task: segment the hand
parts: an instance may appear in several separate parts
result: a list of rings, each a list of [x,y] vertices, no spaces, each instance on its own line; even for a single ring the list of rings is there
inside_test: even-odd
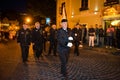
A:
[[[71,37],[68,37],[68,40],[73,40],[73,37],[69,36]]]
[[[70,41],[67,45],[68,47],[72,47],[73,45]]]

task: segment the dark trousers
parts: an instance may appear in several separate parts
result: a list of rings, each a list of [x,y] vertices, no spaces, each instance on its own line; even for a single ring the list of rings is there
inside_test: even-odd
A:
[[[120,49],[120,39],[117,39],[117,48]]]
[[[69,50],[65,49],[63,51],[62,49],[59,53],[59,55],[61,63],[61,73],[64,75],[62,76],[66,76],[67,72],[67,64],[69,56]]]
[[[103,47],[104,45],[104,37],[99,37],[99,46]]]
[[[55,41],[56,42],[51,41],[50,43],[48,55],[52,54],[51,53],[52,50],[53,52],[53,54],[56,55],[57,46],[57,42]]]
[[[36,58],[37,56],[38,60],[41,55],[43,50],[43,46],[41,45],[34,45],[34,49],[35,56]]]
[[[86,43],[86,36],[83,36],[83,41],[81,42]]]
[[[107,38],[106,45],[109,46],[113,46],[113,37],[111,36],[107,36]]]
[[[74,54],[78,56],[79,56],[79,42],[75,42]]]
[[[28,57],[29,50],[29,46],[27,45],[21,45],[22,58],[23,62],[27,61]]]

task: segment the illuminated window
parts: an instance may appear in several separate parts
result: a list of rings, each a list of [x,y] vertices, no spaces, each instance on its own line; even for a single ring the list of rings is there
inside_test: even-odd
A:
[[[81,5],[80,11],[87,10],[88,10],[88,0],[82,0]]]

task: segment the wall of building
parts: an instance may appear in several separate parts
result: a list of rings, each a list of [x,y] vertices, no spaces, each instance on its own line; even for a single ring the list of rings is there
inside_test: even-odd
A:
[[[104,2],[106,2],[106,0],[88,0],[88,8],[90,9],[83,11],[78,10],[81,8],[81,1],[83,0],[57,0],[57,25],[59,27],[58,25],[60,25],[60,20],[61,22],[62,17],[59,13],[59,9],[61,8],[59,8],[64,1],[66,4],[66,8],[68,23],[70,28],[73,28],[75,24],[79,22],[81,24],[87,24],[88,29],[90,25],[94,25],[93,26],[96,24],[105,26],[104,25],[105,15],[103,15],[104,11],[103,10],[105,9]],[[113,17],[113,19],[111,20],[117,19]],[[119,12],[119,10],[118,8],[120,7],[117,8]],[[108,14],[107,16],[109,17]],[[117,15],[119,15],[118,13]]]

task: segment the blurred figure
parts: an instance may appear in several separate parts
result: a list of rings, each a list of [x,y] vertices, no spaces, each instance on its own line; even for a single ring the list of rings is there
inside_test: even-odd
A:
[[[57,43],[57,31],[55,23],[54,25],[53,23],[50,29],[50,34],[49,38],[50,44],[49,48],[48,55],[51,55],[51,51],[53,50],[53,55],[56,56],[58,55],[56,55]]]
[[[17,32],[17,41],[20,45],[22,54],[22,59],[25,64],[27,60],[28,62],[28,60],[29,46],[31,42],[31,32],[28,28],[28,25],[24,23],[22,28]]]
[[[33,47],[35,55],[35,56],[37,59],[38,61],[39,59],[39,57],[42,56],[43,46],[43,41],[44,37],[43,36],[43,32],[42,27],[41,27],[39,22],[36,22],[35,25],[35,27],[32,31],[32,39]]]
[[[116,33],[117,45],[117,50],[119,50],[120,52],[120,27],[119,25],[117,31],[116,29]]]
[[[68,28],[67,21],[66,19],[62,19],[61,24],[61,28],[58,30],[57,35],[58,44],[57,48],[61,63],[61,75],[62,73],[64,77],[67,78],[67,65],[70,51],[70,47],[72,47],[72,42],[70,41],[74,39],[73,38],[69,36],[71,36],[71,30]]]
[[[44,27],[43,32],[43,38],[44,36],[43,43],[43,51],[46,52],[46,48],[47,36],[47,32]]]
[[[78,56],[79,56],[79,46],[81,43],[82,33],[82,29],[80,28],[80,24],[78,22],[73,29],[72,28],[74,42],[75,47],[74,50],[74,54]]]
[[[96,35],[95,44],[97,46],[99,46],[99,31],[98,24],[95,24],[95,37]]]
[[[82,32],[82,42],[85,43],[86,43],[87,39],[86,41],[87,31],[86,25],[83,25]]]
[[[92,25],[91,25],[88,31],[89,39],[89,47],[92,47],[93,49],[94,45],[95,35],[95,30]]]
[[[113,44],[113,42],[115,30],[112,26],[111,24],[107,29],[106,32],[106,37],[107,39],[106,44],[106,48],[109,48],[107,47],[112,48]]]
[[[102,25],[99,25],[99,46],[103,47],[104,43],[104,38],[105,32],[102,27]]]

